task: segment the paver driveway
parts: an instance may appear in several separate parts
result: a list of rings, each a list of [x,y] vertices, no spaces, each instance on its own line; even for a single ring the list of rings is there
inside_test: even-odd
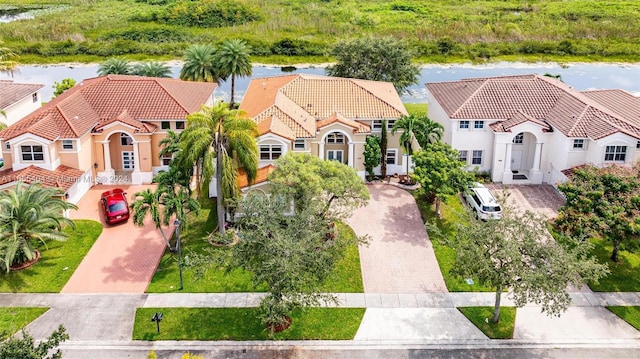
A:
[[[392,293],[447,292],[447,290],[419,211],[414,199],[408,192],[394,186],[382,184],[368,185],[371,199],[366,207],[357,209],[347,222],[359,236],[369,235],[370,241],[369,246],[360,246],[360,254],[365,292]]]
[[[101,193],[117,186],[96,185],[81,200],[78,204],[79,210],[73,211],[70,215],[72,219],[91,219],[99,221],[103,224],[104,230],[92,247],[63,289],[61,293],[144,293],[156,269],[165,248],[165,245],[160,233],[150,221],[143,227],[136,227],[131,219],[125,223],[114,225],[105,224],[104,217],[99,203]],[[130,201],[134,193],[152,187],[143,185],[120,185],[127,193],[127,197]]]
[[[547,184],[533,185],[506,185],[495,183],[485,185],[497,194],[503,191],[509,194],[508,202],[515,206],[515,208],[537,212],[549,218],[553,218],[557,216],[558,210],[565,202],[564,198],[552,186]]]

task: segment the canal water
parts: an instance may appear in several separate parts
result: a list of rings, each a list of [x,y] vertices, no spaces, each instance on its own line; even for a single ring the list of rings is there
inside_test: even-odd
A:
[[[434,82],[458,80],[466,78],[486,77],[537,73],[544,74],[560,75],[562,80],[567,84],[578,90],[601,89],[622,89],[640,96],[640,63],[571,63],[567,64],[545,63],[536,63],[500,62],[483,65],[462,64],[450,65],[427,65],[422,68],[418,84],[410,87],[408,92],[402,95],[402,101],[414,103],[426,102],[425,82]],[[37,83],[45,85],[42,91],[43,101],[47,101],[51,99],[53,92],[53,84],[65,78],[72,78],[79,82],[87,78],[97,77],[98,64],[62,64],[60,65],[30,65],[20,66],[13,76],[6,74],[0,74],[0,79],[12,79],[16,82],[31,83]],[[253,69],[252,78],[256,78],[281,75],[292,73],[301,73],[325,75],[324,67],[319,66],[307,66],[294,68],[292,72],[277,66],[255,65]],[[236,78],[236,102],[240,102],[249,83],[250,78]],[[228,101],[230,94],[230,80],[222,83],[216,92],[216,96]],[[170,65],[174,77],[178,77],[181,67],[179,63],[173,61]]]

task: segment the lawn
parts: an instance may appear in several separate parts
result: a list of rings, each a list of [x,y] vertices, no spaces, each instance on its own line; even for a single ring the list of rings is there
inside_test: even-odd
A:
[[[4,339],[8,336],[14,334],[48,310],[47,308],[20,307],[22,308],[0,308],[0,340]]]
[[[467,318],[490,339],[512,339],[515,325],[516,307],[501,307],[500,310],[499,322],[494,324],[492,320],[494,307],[458,307],[458,310]]]
[[[266,286],[254,287],[251,283],[251,274],[242,270],[237,269],[227,274],[223,269],[213,268],[208,269],[201,278],[196,278],[195,271],[189,268],[183,268],[184,287],[183,292],[202,293],[251,292],[262,292],[267,290]],[[205,199],[202,203],[202,209],[198,215],[190,214],[188,221],[188,228],[181,234],[183,253],[186,258],[191,253],[206,253],[210,250],[214,252],[227,251],[229,248],[219,247],[214,247],[206,241],[207,235],[216,228],[215,201]],[[358,249],[356,245],[346,248],[343,259],[337,263],[335,272],[329,277],[324,285],[324,290],[328,292],[363,292],[363,288]],[[167,293],[179,291],[179,274],[176,254],[167,251],[163,256],[156,272],[147,290],[151,293]],[[350,227],[340,223],[339,228],[340,235],[347,236],[355,236]]]
[[[421,195],[421,190],[410,191],[415,198],[424,222],[430,225],[437,227],[443,238],[439,238],[434,231],[427,227],[429,234],[439,266],[444,278],[445,283],[450,292],[463,292],[492,291],[492,289],[479,285],[474,279],[473,284],[469,284],[466,279],[455,277],[450,272],[454,265],[455,259],[455,250],[446,244],[446,238],[452,238],[455,234],[455,224],[470,220],[458,195],[448,196],[445,201],[441,203],[441,210],[442,218],[438,219],[435,214],[435,209],[433,204],[427,203]]]
[[[611,306],[606,308],[628,323],[640,331],[640,307],[636,306]]]
[[[428,104],[426,103],[404,103],[404,105],[406,109],[409,114],[415,114],[422,113],[426,114],[427,112],[427,108]]]
[[[610,274],[599,280],[599,283],[589,283],[589,287],[594,291],[601,292],[640,292],[640,258],[640,249],[636,249],[635,253],[621,250],[619,252],[619,261],[616,263],[612,262],[610,258],[612,251],[612,242],[597,238],[591,240],[595,246],[592,251],[600,263],[606,263],[609,268]]]
[[[355,335],[365,312],[365,308],[309,308],[304,311],[296,311],[292,316],[292,324],[290,328],[272,337],[260,321],[257,308],[139,308],[136,312],[133,334],[133,340],[263,340],[267,339],[286,340],[351,340]],[[161,334],[156,333],[156,323],[150,321],[155,312],[162,312],[164,316],[161,325]]]
[[[0,292],[24,292],[57,293],[62,289],[102,231],[103,227],[99,222],[88,220],[75,220],[76,226],[75,230],[70,227],[63,229],[68,235],[68,239],[63,242],[53,241],[39,248],[42,255],[40,260],[32,266],[23,270],[8,273],[0,271]]]

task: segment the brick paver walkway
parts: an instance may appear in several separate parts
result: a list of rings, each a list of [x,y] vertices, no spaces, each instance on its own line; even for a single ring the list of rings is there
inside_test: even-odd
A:
[[[92,188],[81,200],[78,204],[79,210],[71,213],[71,219],[93,219],[103,223],[104,230],[63,289],[61,293],[144,293],[155,271],[166,246],[159,232],[150,221],[143,227],[134,226],[132,219],[125,223],[112,226],[105,224],[99,201],[101,193],[106,190],[114,188],[114,186],[99,185]],[[141,191],[152,186],[143,186],[125,185],[117,187],[124,189],[128,193],[127,197],[130,201],[135,192]]]
[[[508,201],[517,208],[537,212],[549,218],[553,218],[557,216],[558,210],[565,202],[564,198],[559,194],[553,186],[547,184],[533,185],[514,185],[488,184],[485,186],[496,192],[503,190],[509,193]]]
[[[347,222],[359,236],[367,235],[371,238],[368,246],[360,246],[360,255],[365,292],[390,293],[409,293],[446,292],[447,290],[430,242],[414,198],[406,191],[391,185],[375,184],[367,186],[372,197],[367,207],[359,208]]]

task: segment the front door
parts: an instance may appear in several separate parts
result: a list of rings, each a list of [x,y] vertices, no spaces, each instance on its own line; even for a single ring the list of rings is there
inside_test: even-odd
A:
[[[330,160],[335,160],[341,163],[343,163],[343,151],[341,150],[328,150],[327,153],[327,159]]]
[[[134,164],[134,152],[130,151],[123,151],[122,154],[122,162],[123,170],[134,170],[135,165]]]
[[[518,171],[521,169],[521,165],[522,155],[523,151],[518,150],[514,150],[512,151],[511,164],[511,170],[514,171]]]

